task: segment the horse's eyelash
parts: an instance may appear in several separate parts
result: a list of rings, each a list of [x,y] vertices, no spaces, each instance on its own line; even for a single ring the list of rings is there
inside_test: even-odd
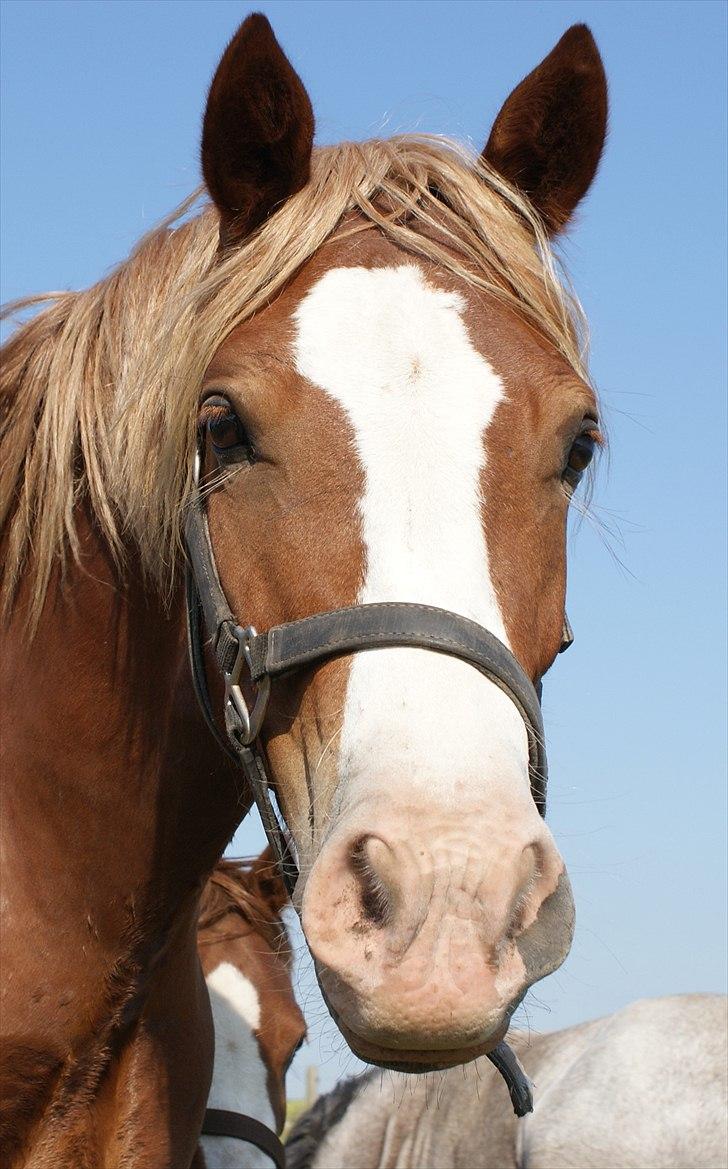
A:
[[[212,423],[222,421],[227,418],[232,414],[231,408],[218,403],[204,403],[200,410],[198,418],[200,426],[206,426]]]

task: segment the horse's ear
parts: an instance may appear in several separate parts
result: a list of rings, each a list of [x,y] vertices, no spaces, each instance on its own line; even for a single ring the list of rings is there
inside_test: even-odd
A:
[[[225,51],[211,85],[204,117],[202,141],[202,168],[206,186],[221,214],[221,241],[224,246],[237,243],[260,224],[289,197],[303,187],[309,178],[314,128],[313,110],[306,90],[281,49],[265,16],[255,13],[246,18]]]
[[[260,896],[267,904],[271,912],[278,913],[289,903],[290,899],[272,849],[269,845],[254,861],[250,870],[250,881],[256,885]]]
[[[575,208],[590,187],[599,163],[607,130],[607,82],[601,58],[592,34],[584,24],[571,27],[541,64],[522,81],[507,99],[496,119],[483,154],[486,161],[507,180],[526,194],[551,233],[557,233],[567,224]]]

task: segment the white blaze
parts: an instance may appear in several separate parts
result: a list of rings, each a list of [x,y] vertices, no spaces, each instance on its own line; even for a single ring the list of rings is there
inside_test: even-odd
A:
[[[358,602],[407,601],[442,607],[474,619],[509,644],[490,574],[482,511],[481,479],[486,457],[485,434],[497,406],[506,394],[500,378],[472,343],[462,316],[465,305],[461,296],[431,285],[415,265],[392,268],[340,268],[329,271],[310,291],[296,310],[294,350],[298,371],[332,397],[346,413],[366,484],[358,506],[365,551],[364,575]],[[389,649],[358,653],[354,658],[348,684],[340,748],[341,796],[351,798],[373,780],[388,781],[396,773],[399,792],[405,783],[436,792],[446,803],[455,799],[455,782],[478,783],[482,792],[519,780],[528,788],[526,733],[522,721],[509,699],[472,667],[458,660],[423,650]]]
[[[206,980],[212,1009],[215,1037],[215,1051],[212,1082],[208,1102],[209,1107],[229,1110],[253,1117],[275,1131],[276,1122],[267,1087],[267,1069],[262,1059],[255,1033],[260,1025],[260,1003],[255,985],[230,963],[224,961],[214,969]],[[270,1158],[255,1147],[236,1138],[202,1136],[201,1143],[209,1169],[269,1169],[273,1164]]]

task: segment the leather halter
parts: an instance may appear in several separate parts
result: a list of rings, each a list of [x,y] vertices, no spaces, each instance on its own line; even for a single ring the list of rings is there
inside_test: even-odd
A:
[[[528,740],[530,785],[537,808],[544,815],[547,777],[547,764],[540,701],[540,682],[535,686],[510,650],[491,631],[456,613],[427,605],[395,602],[366,604],[325,612],[271,628],[263,634],[237,620],[230,608],[218,574],[211,543],[207,515],[199,488],[203,449],[197,449],[193,474],[194,492],[187,515],[185,536],[189,557],[186,594],[189,653],[195,691],[208,726],[223,750],[241,766],[248,780],[268,839],[288,890],[292,894],[299,872],[271,802],[271,786],[257,741],[266,710],[272,680],[332,658],[365,650],[394,646],[423,648],[461,659],[476,668],[508,696],[524,722]],[[224,711],[227,739],[218,731],[205,672],[203,624],[225,682]],[[571,644],[574,636],[565,616],[561,652]],[[243,686],[254,695],[251,707],[245,697]]]
[[[270,1158],[278,1169],[285,1169],[286,1164],[285,1149],[277,1134],[256,1118],[228,1110],[208,1108],[205,1113],[201,1135],[228,1137],[239,1139],[255,1146]]]
[[[547,767],[541,706],[541,679],[534,685],[510,650],[491,631],[451,611],[424,605],[398,602],[367,604],[325,612],[275,627],[262,634],[236,620],[227,601],[216,567],[199,481],[203,454],[201,449],[196,452],[193,478],[194,492],[187,515],[185,535],[189,558],[186,585],[188,641],[194,688],[207,725],[223,751],[240,765],[248,780],[267,836],[288,891],[292,896],[299,871],[271,802],[271,787],[257,740],[263,721],[273,679],[338,656],[371,649],[396,646],[423,648],[461,659],[480,671],[509,697],[524,722],[528,740],[530,785],[537,808],[544,815]],[[503,1040],[488,1056],[505,1080],[516,1115],[522,1116],[533,1109],[531,1085],[512,1049]],[[225,682],[224,715],[227,738],[221,734],[215,718],[205,670],[203,624]],[[215,1134],[248,1137],[242,1134],[252,1119],[211,1109],[207,1111],[204,1132],[210,1133],[209,1123],[225,1124],[226,1132],[215,1129]],[[560,653],[573,643],[573,633],[565,613]],[[243,684],[253,695],[252,710],[243,692]]]

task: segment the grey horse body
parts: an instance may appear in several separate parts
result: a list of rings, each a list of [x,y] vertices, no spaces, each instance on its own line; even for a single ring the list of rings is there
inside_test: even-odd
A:
[[[608,1017],[540,1037],[515,1032],[508,1038],[534,1084],[534,1112],[519,1122],[513,1114],[505,1085],[487,1058],[428,1078],[370,1071],[356,1084],[340,1085],[298,1123],[288,1143],[288,1169],[486,1169],[725,1169],[728,1164],[728,1134],[726,1130],[726,1000],[723,996],[689,995],[639,1001]]]

